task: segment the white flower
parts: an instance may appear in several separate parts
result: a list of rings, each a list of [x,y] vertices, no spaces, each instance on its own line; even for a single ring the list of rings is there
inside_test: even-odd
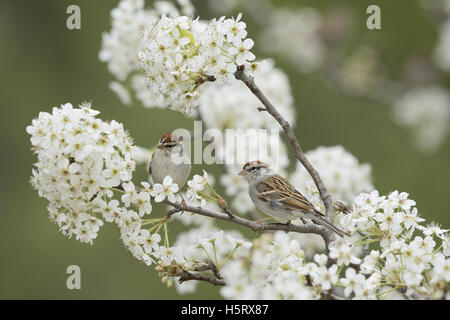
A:
[[[426,220],[418,216],[418,212],[417,208],[413,208],[412,210],[407,210],[405,213],[403,222],[406,229],[410,229],[411,227],[416,228],[418,227],[420,222],[422,222]]]
[[[445,233],[446,233],[450,230],[446,229],[441,229],[440,226],[434,223],[432,223],[430,224],[424,228],[421,228],[426,236],[429,236],[434,235],[442,239],[445,237]]]
[[[118,201],[114,199],[108,202],[100,199],[98,202],[99,206],[100,207],[96,209],[93,211],[102,213],[103,218],[108,222],[113,222],[117,219],[118,219],[121,212],[119,205],[119,201]]]
[[[432,272],[434,276],[431,282],[435,283],[439,281],[443,281],[450,282],[450,260],[449,258],[445,258],[444,255],[440,254],[436,254],[434,261],[434,267],[432,271]]]
[[[168,266],[173,262],[177,264],[183,264],[185,261],[183,253],[181,248],[179,247],[172,247],[168,248],[164,246],[159,246],[154,252],[154,256],[160,260],[158,261],[161,261],[163,265]]]
[[[152,206],[150,200],[150,196],[149,192],[145,191],[142,191],[137,194],[136,199],[136,204],[138,207],[139,214],[141,217],[145,214],[149,214],[152,210]]]
[[[167,198],[171,202],[175,202],[176,200],[175,196],[174,194],[178,192],[179,188],[177,184],[173,183],[173,179],[169,176],[166,176],[164,179],[162,184],[154,184],[151,192],[150,193],[151,196],[154,197],[155,202],[161,202],[165,200]]]
[[[196,192],[201,191],[203,191],[205,187],[208,182],[208,174],[204,169],[203,171],[203,176],[198,175],[194,175],[194,176],[191,181],[190,179],[187,183],[188,187],[194,191]]]
[[[236,55],[236,61],[237,65],[243,65],[248,61],[252,61],[255,59],[255,55],[249,51],[253,46],[255,42],[251,39],[245,39],[244,41],[240,40],[237,40],[234,44],[237,46],[230,49],[230,54],[235,55]]]
[[[129,207],[131,203],[136,203],[137,199],[137,194],[135,186],[133,183],[134,182],[123,183],[122,186],[123,188],[125,193],[122,195],[121,199],[123,203],[124,203],[126,207]]]
[[[370,274],[378,270],[377,262],[378,262],[380,256],[380,252],[376,250],[371,250],[370,254],[364,257],[364,259],[360,266],[361,272],[365,274]]]
[[[237,247],[241,247],[241,246],[245,248],[250,248],[252,245],[252,243],[243,239],[235,237],[232,235],[227,235],[227,239]]]
[[[332,258],[337,260],[337,262],[336,262],[338,266],[344,265],[348,266],[350,263],[353,264],[358,264],[362,261],[357,257],[356,257],[352,251],[352,247],[350,244],[344,243],[337,243],[337,244],[330,247],[330,251],[329,256]]]
[[[403,213],[399,212],[394,212],[393,208],[387,203],[384,207],[384,212],[379,212],[375,215],[374,219],[378,222],[381,230],[390,232],[395,235],[401,233],[402,229],[401,223],[403,222]]]
[[[148,254],[158,249],[159,247],[159,242],[161,241],[161,237],[160,235],[156,233],[152,234],[147,230],[141,230],[140,233],[143,236],[144,240],[142,246],[146,254],[147,253]]]
[[[134,233],[140,230],[141,224],[141,220],[138,214],[133,210],[128,210],[124,208],[123,208],[120,216],[117,222],[118,226],[121,231],[122,235],[129,233]]]
[[[357,296],[361,296],[363,292],[363,290],[366,280],[364,276],[360,274],[356,273],[355,269],[351,268],[348,268],[345,273],[345,277],[340,280],[342,284],[343,284],[345,288],[344,293],[346,297],[349,297],[352,292],[354,292],[356,297]]]
[[[208,174],[204,169],[203,171],[203,176],[198,175],[194,175],[192,179],[187,182],[188,188],[186,195],[188,199],[192,201],[196,204],[200,206],[205,206],[206,202],[206,201],[203,197],[198,194],[198,192],[203,191],[208,182]]]
[[[322,266],[318,267],[312,275],[311,275],[315,284],[321,287],[323,291],[324,290],[326,291],[330,289],[331,289],[332,285],[336,284],[338,281],[338,274],[337,276],[338,267],[335,263],[330,268],[326,268],[328,267],[322,265]]]

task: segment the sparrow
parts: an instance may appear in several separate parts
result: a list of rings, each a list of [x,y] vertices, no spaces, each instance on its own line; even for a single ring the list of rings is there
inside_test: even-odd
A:
[[[178,185],[180,189],[185,185],[189,176],[191,168],[190,158],[184,153],[184,148],[182,138],[170,133],[165,133],[160,139],[152,156],[149,166],[149,174],[153,184],[156,183],[162,184],[165,177],[169,174],[172,178],[174,183]]]
[[[298,218],[305,218],[310,220],[331,230],[342,237],[346,233],[327,220],[323,214],[315,209],[311,203],[283,177],[277,174],[266,164],[260,161],[252,161],[245,164],[239,175],[246,177],[249,184],[249,195],[256,207],[264,213],[280,222],[289,224],[291,220]]]

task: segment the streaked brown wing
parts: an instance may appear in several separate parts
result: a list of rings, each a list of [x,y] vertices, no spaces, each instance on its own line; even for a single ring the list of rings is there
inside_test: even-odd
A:
[[[257,186],[257,190],[259,195],[261,199],[268,202],[273,201],[277,201],[282,203],[286,208],[291,210],[310,211],[316,211],[313,205],[298,191],[287,181],[279,175],[275,174],[262,182]]]

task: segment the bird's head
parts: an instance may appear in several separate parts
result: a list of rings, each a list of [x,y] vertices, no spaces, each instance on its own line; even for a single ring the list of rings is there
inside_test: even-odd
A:
[[[251,161],[246,163],[243,167],[243,168],[239,174],[239,175],[244,176],[246,176],[249,181],[250,181],[254,180],[262,176],[272,175],[274,173],[273,172],[267,164],[261,161],[257,160],[258,161]]]
[[[172,151],[177,146],[182,145],[182,137],[178,137],[177,135],[171,133],[167,133],[163,135],[162,135],[157,146],[158,149],[163,150]]]

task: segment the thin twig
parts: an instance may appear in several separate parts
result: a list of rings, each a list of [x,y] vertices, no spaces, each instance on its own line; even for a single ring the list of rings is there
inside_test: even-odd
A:
[[[262,103],[265,107],[266,111],[274,117],[286,133],[294,149],[296,157],[310,174],[316,185],[326,209],[326,215],[328,220],[332,221],[334,214],[332,198],[322,181],[318,172],[314,168],[305,155],[290,125],[288,121],[283,118],[282,116],[263,93],[256,85],[253,77],[246,74],[243,66],[240,66],[234,75],[236,79],[241,80]]]
[[[186,281],[192,280],[203,281],[211,283],[217,286],[222,286],[226,285],[226,284],[223,278],[220,274],[218,269],[214,262],[210,260],[208,263],[198,263],[195,267],[193,271],[201,272],[204,271],[212,271],[215,277],[211,277],[205,274],[194,273],[183,269],[177,271],[177,276],[179,276],[179,283],[182,283]]]
[[[194,273],[184,270],[183,270],[178,274],[179,278],[179,283],[182,283],[186,281],[192,280],[203,281],[208,282],[216,286],[222,286],[226,285],[225,281],[223,279],[219,279],[211,277],[207,275]]]
[[[182,211],[184,210],[180,207],[175,207],[177,208],[174,208],[170,210],[166,213],[166,219],[170,219],[172,215],[178,212]]]

